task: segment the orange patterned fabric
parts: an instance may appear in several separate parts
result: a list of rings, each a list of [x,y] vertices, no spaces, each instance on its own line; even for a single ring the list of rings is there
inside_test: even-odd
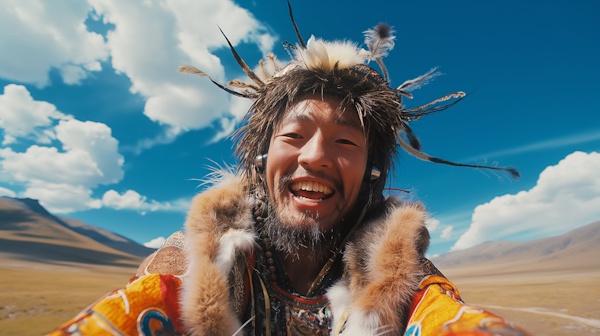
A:
[[[406,329],[405,336],[425,336],[436,335],[450,336],[505,335],[526,336],[530,334],[495,315],[480,308],[463,303],[456,287],[445,278],[437,275],[432,275],[424,277],[413,299],[411,315]]]
[[[180,279],[171,275],[152,274],[139,277],[132,281],[124,288],[110,293],[83,311],[73,319],[49,334],[50,336],[69,335],[97,335],[101,336],[128,335],[154,335],[155,331],[164,327],[181,332],[181,327],[179,323],[179,311],[178,300],[181,283]]]

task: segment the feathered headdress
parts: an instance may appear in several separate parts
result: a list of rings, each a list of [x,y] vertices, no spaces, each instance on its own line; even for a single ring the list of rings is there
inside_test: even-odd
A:
[[[248,84],[235,80],[223,85],[205,73],[191,66],[180,66],[179,72],[199,75],[208,78],[222,89],[234,95],[255,100],[246,117],[247,123],[238,129],[234,135],[237,141],[236,154],[251,183],[262,184],[262,175],[253,163],[256,157],[267,152],[272,130],[283,115],[302,95],[315,92],[331,94],[342,98],[342,105],[348,104],[355,107],[365,131],[371,163],[382,171],[376,189],[382,190],[397,146],[419,159],[448,165],[490,169],[509,173],[514,178],[521,177],[515,168],[494,167],[454,163],[430,156],[421,151],[421,143],[407,123],[421,117],[442,111],[455,104],[467,95],[463,92],[451,93],[419,107],[408,109],[402,103],[402,97],[414,98],[410,92],[421,87],[440,74],[435,67],[423,75],[405,82],[395,89],[389,86],[389,74],[382,60],[394,46],[394,30],[384,23],[364,32],[367,50],[360,48],[354,43],[346,41],[325,41],[312,36],[305,45],[295,21],[288,1],[290,16],[300,43],[294,46],[284,42],[285,48],[291,48],[293,60],[283,68],[272,53],[266,56],[266,62],[262,60],[254,72],[241,58],[223,33],[237,62],[253,82]],[[368,65],[374,60],[381,68],[381,74]]]

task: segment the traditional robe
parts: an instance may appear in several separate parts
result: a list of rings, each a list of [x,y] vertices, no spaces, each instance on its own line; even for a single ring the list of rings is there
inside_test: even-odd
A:
[[[186,232],[177,232],[167,239],[161,248],[147,258],[126,287],[108,294],[49,335],[51,335],[236,335],[528,335],[524,331],[485,310],[464,303],[454,285],[423,255],[429,243],[424,223],[427,214],[420,205],[389,199],[381,213],[372,214],[351,233],[342,249],[332,257],[306,295],[296,294],[279,263],[274,264],[279,281],[270,280],[267,263],[256,232],[252,201],[243,180],[232,177],[195,198],[186,223]]]

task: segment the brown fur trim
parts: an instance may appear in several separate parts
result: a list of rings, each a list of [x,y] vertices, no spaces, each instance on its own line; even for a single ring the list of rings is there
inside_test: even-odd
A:
[[[195,197],[185,225],[187,232],[187,248],[190,253],[190,268],[187,276],[183,278],[182,313],[182,321],[188,335],[192,336],[207,335],[231,335],[240,327],[240,322],[235,315],[227,279],[237,251],[249,252],[253,245],[256,234],[252,231],[253,221],[251,212],[252,203],[247,195],[246,185],[237,177],[227,176],[217,188],[209,190]]]
[[[346,291],[351,296],[346,304],[332,302],[332,307],[345,307],[348,317],[343,335],[372,335],[385,331],[392,335],[401,335],[404,330],[411,299],[418,286],[418,282],[421,276],[418,260],[421,251],[427,249],[417,245],[427,240],[423,236],[426,214],[421,205],[400,203],[388,200],[390,206],[389,215],[367,224],[355,234],[353,241],[347,247],[344,258],[351,279],[340,282],[335,289],[338,298],[343,297],[338,293]],[[334,316],[340,316],[343,312],[334,312]],[[328,294],[329,299],[333,301],[336,299]]]

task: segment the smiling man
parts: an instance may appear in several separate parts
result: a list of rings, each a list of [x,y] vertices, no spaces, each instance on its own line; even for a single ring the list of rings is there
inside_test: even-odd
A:
[[[526,333],[485,310],[465,304],[456,289],[424,255],[429,243],[429,235],[424,224],[427,215],[422,205],[383,196],[384,187],[398,146],[422,160],[466,167],[421,153],[419,143],[407,122],[449,107],[465,96],[461,91],[417,108],[407,110],[401,100],[435,75],[432,71],[392,89],[382,59],[394,45],[389,26],[381,25],[367,32],[366,51],[349,42],[328,42],[311,38],[306,46],[302,40],[293,49],[295,58],[284,67],[270,54],[254,73],[232,48],[234,56],[254,83],[229,82],[228,87],[212,80],[228,92],[254,100],[245,123],[235,134],[238,171],[214,173],[213,187],[194,198],[186,223],[186,232],[177,232],[141,265],[137,274],[125,288],[111,293],[57,330],[53,334],[154,335],[521,335]],[[201,71],[187,65],[179,71],[208,77]],[[470,166],[505,171],[518,177],[516,170],[496,167]],[[367,65],[372,60],[380,66],[382,74]]]

